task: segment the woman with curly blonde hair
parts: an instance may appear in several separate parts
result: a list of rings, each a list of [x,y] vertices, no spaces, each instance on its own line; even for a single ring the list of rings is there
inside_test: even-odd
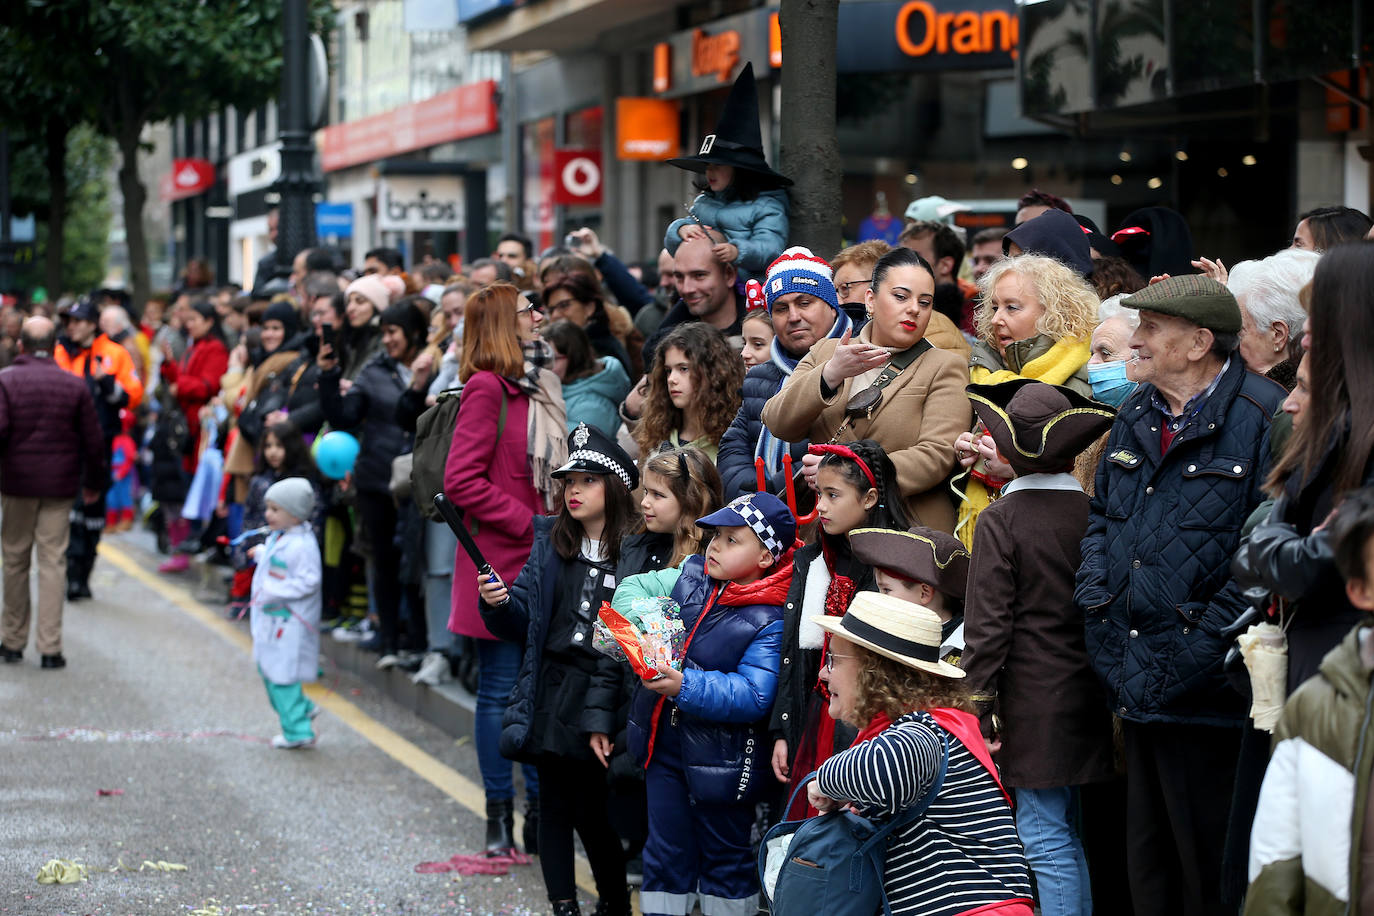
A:
[[[642,417],[633,434],[640,455],[650,455],[665,441],[676,447],[688,445],[701,449],[714,463],[719,442],[739,408],[744,371],[743,362],[717,330],[701,322],[691,322],[676,326],[660,340],[657,346]]]
[[[1070,388],[1090,398],[1094,396],[1087,369],[1100,301],[1094,289],[1075,272],[1056,259],[1035,255],[1022,255],[997,262],[980,280],[981,304],[976,317],[977,340],[970,358],[970,380],[976,384],[998,384],[1019,379],[1031,379]],[[963,487],[955,533],[971,550],[977,516],[990,503],[991,494],[1015,476],[1010,467],[1000,460],[991,437],[980,431],[961,433],[954,442],[955,455],[969,474]]]
[[[884,822],[921,803],[929,805],[912,821],[896,828],[888,839],[883,884],[892,914],[950,914],[972,912],[994,916],[1032,916],[1030,875],[1008,798],[983,738],[970,696],[958,683],[964,671],[940,659],[941,623],[934,610],[888,595],[860,591],[844,617],[821,615],[810,618],[829,635],[820,677],[828,690],[830,715],[860,730],[852,746],[821,764],[808,788],[808,802],[823,814],[849,804],[862,816]]]

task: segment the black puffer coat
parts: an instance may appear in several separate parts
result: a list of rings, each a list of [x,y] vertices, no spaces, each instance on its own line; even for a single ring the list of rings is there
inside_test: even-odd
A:
[[[406,388],[396,361],[383,353],[376,356],[364,366],[347,395],[341,394],[339,383],[344,374],[337,368],[319,373],[318,380],[321,407],[324,417],[334,429],[353,432],[359,436],[361,447],[354,472],[356,487],[360,492],[389,493],[392,461],[412,448],[412,436],[401,428],[395,420],[396,405]]]
[[[1178,434],[1167,454],[1161,455],[1161,417],[1150,401],[1155,387],[1145,383],[1121,406],[1097,474],[1089,527],[1084,541],[1074,600],[1086,617],[1086,645],[1095,670],[1107,689],[1111,709],[1129,721],[1234,725],[1245,716],[1244,703],[1225,681],[1221,664],[1234,635],[1227,631],[1247,607],[1240,586],[1231,579],[1230,560],[1240,543],[1242,523],[1264,497],[1261,487],[1269,466],[1268,433],[1272,417],[1286,394],[1279,385],[1245,370],[1237,354],[1199,414]]]

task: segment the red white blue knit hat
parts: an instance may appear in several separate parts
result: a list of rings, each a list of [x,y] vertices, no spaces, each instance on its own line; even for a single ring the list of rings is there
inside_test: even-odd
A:
[[[762,289],[770,311],[777,298],[792,293],[805,293],[825,301],[835,310],[839,311],[838,296],[834,285],[832,269],[825,260],[816,256],[808,248],[797,246],[786,250],[769,265]]]

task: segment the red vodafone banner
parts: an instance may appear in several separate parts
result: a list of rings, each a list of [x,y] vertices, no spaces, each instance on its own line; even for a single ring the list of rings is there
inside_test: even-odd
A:
[[[553,154],[553,166],[554,188],[552,202],[556,205],[600,205],[602,201],[603,175],[601,150],[597,149],[554,149]]]
[[[160,196],[165,201],[174,201],[197,196],[212,187],[215,181],[215,169],[208,160],[196,158],[173,159],[172,170],[169,174],[163,176],[160,182]]]

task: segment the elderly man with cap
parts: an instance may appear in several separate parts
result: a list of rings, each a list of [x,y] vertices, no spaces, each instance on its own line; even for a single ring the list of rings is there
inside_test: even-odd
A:
[[[1122,301],[1124,307],[1140,310],[1140,325],[1130,340],[1137,390],[1121,405],[1098,472],[1074,599],[1085,617],[1087,649],[1114,711],[1122,720],[1127,774],[1127,866],[1135,913],[1198,916],[1220,912],[1221,857],[1245,705],[1225,680],[1221,665],[1234,636],[1230,629],[1247,605],[1229,564],[1240,543],[1242,522],[1265,497],[1262,486],[1268,470],[1270,422],[1286,395],[1280,385],[1248,371],[1236,351],[1242,320],[1235,298],[1224,286],[1206,277],[1195,275],[1168,278]]]
[[[804,247],[792,247],[771,263],[762,286],[752,280],[749,285],[751,297],[763,296],[760,304],[768,309],[774,331],[769,361],[753,367],[745,377],[742,403],[737,415],[721,439],[717,461],[727,500],[757,489],[756,457],[764,458],[768,491],[778,493],[783,491],[782,455],[790,449],[797,470],[807,450],[808,440],[788,444],[774,437],[762,423],[761,414],[769,398],[781,391],[799,362],[819,339],[838,338],[853,327],[850,316],[840,308],[830,265]]]

